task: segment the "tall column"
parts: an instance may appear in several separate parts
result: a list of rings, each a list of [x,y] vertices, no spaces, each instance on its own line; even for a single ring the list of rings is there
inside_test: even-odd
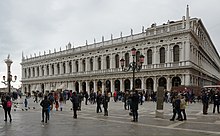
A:
[[[40,65],[39,67],[39,75],[41,78],[42,74],[42,69]],[[27,72],[28,73],[28,69]],[[28,74],[26,75],[28,76]]]
[[[79,85],[79,92],[82,92],[82,81],[78,81]]]
[[[79,59],[78,62],[78,66],[79,72],[82,72],[82,59]]]
[[[38,77],[39,76],[37,72],[37,66],[34,67],[35,71],[35,77]]]
[[[183,47],[183,42],[179,47],[181,48],[179,48],[180,50],[180,61],[184,61],[185,59],[184,60],[185,54],[184,55],[185,49],[184,45]]]
[[[84,71],[90,71],[90,58],[86,58],[85,60],[86,64],[86,70]]]
[[[124,86],[123,79],[120,79],[120,91],[124,92]]]
[[[185,76],[185,85],[187,86],[191,85],[190,80],[190,76],[191,75],[187,74]]]
[[[60,69],[60,74],[64,74],[64,71],[63,62],[61,62],[59,63]]]
[[[54,75],[57,75],[58,74],[58,70],[57,65],[59,64],[55,63],[54,64]]]
[[[111,93],[113,93],[115,89],[114,84],[114,80],[112,79],[110,80],[111,84],[111,91],[110,89]]]
[[[86,91],[89,95],[90,94],[89,89],[89,81],[85,81],[86,83]]]
[[[96,55],[94,58],[93,66],[94,70],[97,70],[98,68],[98,57]]]
[[[167,86],[166,90],[169,91],[171,91],[171,86],[170,77],[168,75],[167,80]]]
[[[152,57],[153,55],[152,62],[153,60],[152,64],[156,64],[157,62],[157,51],[155,46],[152,50],[152,54],[153,52]]]
[[[154,83],[153,87],[154,85],[153,89],[155,90],[153,90],[154,92],[157,91],[157,78],[155,77],[153,77]]]
[[[70,73],[70,68],[69,61],[67,61],[66,60],[65,65],[66,71],[65,69],[66,73]]]
[[[76,72],[76,61],[74,60],[72,60],[72,72]]]
[[[48,66],[44,65],[44,76],[47,76],[47,67]]]
[[[189,61],[191,59],[190,55],[191,57],[191,52],[190,45],[189,41],[186,41],[185,44],[185,61]]]
[[[183,75],[182,76],[181,81],[182,79],[181,84],[181,85],[185,85],[185,74]]]
[[[141,78],[141,89],[144,89],[145,91],[146,87],[146,82],[143,81],[145,81],[144,78]]]
[[[172,59],[170,53],[171,51],[169,43],[167,46],[168,46],[167,49],[166,55],[167,53],[167,58],[166,61],[165,59],[166,63],[170,63]]]
[[[92,81],[94,82],[94,92],[97,92],[97,81],[96,80]]]
[[[115,63],[115,60],[113,54],[111,54],[110,57],[110,69],[115,68],[115,64],[114,66]]]
[[[133,80],[134,79],[130,78],[130,90],[132,90],[133,86]]]
[[[76,91],[76,81],[74,81],[73,84],[73,90],[71,91]]]

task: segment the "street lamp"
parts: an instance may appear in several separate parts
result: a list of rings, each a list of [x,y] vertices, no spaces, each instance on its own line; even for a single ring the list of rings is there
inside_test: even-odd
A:
[[[7,80],[6,79],[5,75],[4,77],[3,75],[3,79],[2,83],[5,83],[3,84],[8,85],[8,91],[10,94],[11,90],[11,82],[15,82],[17,78],[17,76],[14,76],[14,80],[13,81],[10,69],[11,65],[13,62],[9,57],[11,56],[9,54],[6,60],[5,58],[5,62],[7,66]]]
[[[123,71],[129,71],[131,69],[133,72],[133,85],[132,90],[134,93],[135,89],[135,71],[137,71],[137,72],[141,70],[143,62],[144,62],[144,56],[142,55],[139,56],[138,60],[135,60],[136,53],[136,49],[134,48],[132,48],[131,51],[131,53],[133,57],[133,62],[129,63],[129,64],[128,68],[123,67],[125,66],[125,60],[123,58],[120,60],[121,66]]]

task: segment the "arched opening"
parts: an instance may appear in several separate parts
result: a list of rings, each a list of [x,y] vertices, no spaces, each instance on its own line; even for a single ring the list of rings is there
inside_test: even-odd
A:
[[[105,87],[107,92],[110,93],[111,93],[111,82],[108,80],[107,79],[105,84],[107,85]]]
[[[147,52],[147,62],[148,66],[150,64],[152,64],[152,50],[150,48]]]
[[[179,60],[179,46],[177,45],[176,44],[173,48],[173,60],[174,62],[178,62]]]
[[[86,65],[85,58],[82,62],[82,69],[85,73],[86,69]]]
[[[129,53],[126,53],[125,56],[125,67],[128,67],[129,65]]]
[[[106,58],[106,69],[110,69],[110,57],[108,55]]]
[[[180,85],[181,85],[181,81],[180,77],[173,77],[172,80],[172,87],[176,87]]]
[[[79,65],[77,60],[75,63],[76,68],[76,72],[80,71],[79,70],[79,66],[78,68]]]
[[[165,63],[165,48],[163,47],[161,48],[160,49],[160,63]]]
[[[41,90],[44,95],[44,88],[45,90],[44,84],[41,84]]]
[[[124,82],[124,88],[125,90],[123,91],[130,91],[130,80],[128,79],[127,78]]]
[[[90,71],[93,71],[93,58],[91,58],[90,61]]]
[[[98,70],[101,70],[101,57],[99,57],[98,60]]]
[[[142,84],[140,79],[136,79],[135,82],[135,89],[141,89],[141,86]]]
[[[148,78],[146,81],[146,88],[149,92],[153,91],[153,86],[154,82],[152,78]]]
[[[86,90],[87,92],[86,87],[86,82],[82,82],[82,91],[85,95]]]
[[[120,91],[120,81],[119,80],[115,80],[115,91]]]
[[[167,83],[166,78],[162,77],[159,79],[159,87],[164,87],[164,89],[166,89]]]
[[[75,84],[75,90],[78,94],[79,92],[79,83],[77,81]]]
[[[119,68],[119,55],[117,53],[115,56],[115,68]]]
[[[97,93],[100,92],[102,92],[102,82],[99,80],[97,83]]]
[[[94,92],[94,82],[92,81],[90,81],[89,85],[90,91],[90,93]]]

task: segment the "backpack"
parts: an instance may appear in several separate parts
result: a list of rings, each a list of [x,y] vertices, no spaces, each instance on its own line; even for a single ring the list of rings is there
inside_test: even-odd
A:
[[[7,101],[7,108],[11,108],[12,106],[12,102],[11,101]]]

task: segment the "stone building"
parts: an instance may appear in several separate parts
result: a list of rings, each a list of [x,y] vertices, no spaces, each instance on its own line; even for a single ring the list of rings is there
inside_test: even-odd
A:
[[[60,89],[64,90],[83,91],[91,92],[92,90],[101,91],[107,90],[111,92],[115,90],[121,91],[130,90],[133,84],[132,75],[132,71],[122,71],[120,60],[121,58],[125,58],[125,66],[128,66],[133,60],[130,52],[132,48],[136,48],[137,52],[137,56],[144,55],[145,59],[141,70],[135,73],[135,88],[156,91],[158,86],[163,86],[166,90],[170,91],[172,87],[181,85],[186,86],[194,86],[201,87],[205,85],[216,84],[220,79],[220,57],[201,19],[189,17],[189,9],[187,5],[186,16],[183,16],[181,20],[175,21],[169,21],[161,25],[152,24],[149,28],[143,29],[141,33],[133,34],[132,30],[130,36],[121,36],[114,39],[112,35],[110,40],[104,40],[104,36],[101,42],[89,44],[75,48],[69,43],[66,49],[47,53],[29,58],[22,56],[22,60],[21,64],[22,68],[22,87],[24,92],[38,91],[42,92]]]

